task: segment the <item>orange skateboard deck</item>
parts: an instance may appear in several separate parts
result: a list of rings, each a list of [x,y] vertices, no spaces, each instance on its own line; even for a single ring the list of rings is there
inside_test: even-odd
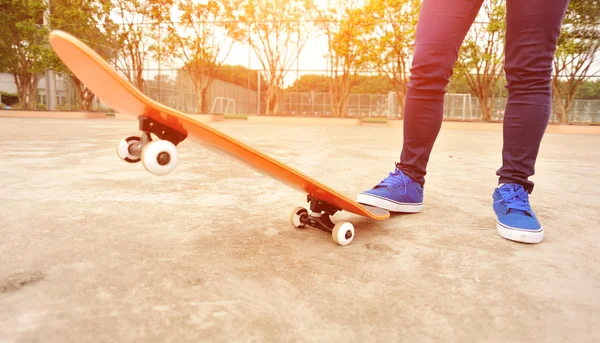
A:
[[[383,209],[360,204],[306,175],[278,161],[192,117],[152,100],[139,90],[89,47],[73,36],[62,31],[51,31],[49,39],[52,48],[67,67],[100,99],[115,111],[138,118],[141,135],[128,137],[120,142],[117,149],[119,156],[124,160],[131,163],[141,162],[148,171],[157,175],[166,175],[173,170],[178,161],[177,145],[185,139],[189,139],[217,153],[231,157],[261,173],[274,178],[287,185],[306,194],[311,209],[297,208],[291,214],[291,222],[294,227],[300,228],[307,225],[330,232],[334,241],[341,245],[348,245],[353,239],[355,235],[353,224],[346,222],[339,222],[335,224],[328,217],[336,212],[343,210],[375,220],[384,220],[390,218],[390,213]],[[159,138],[153,140],[151,134]]]

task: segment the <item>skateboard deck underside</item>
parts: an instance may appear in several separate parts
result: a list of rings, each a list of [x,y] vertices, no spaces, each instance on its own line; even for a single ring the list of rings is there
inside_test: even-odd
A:
[[[50,35],[50,44],[66,66],[99,98],[117,112],[135,117],[146,116],[177,131],[187,134],[187,138],[217,153],[238,161],[265,175],[272,177],[293,188],[311,195],[332,205],[349,212],[378,220],[383,220],[389,218],[389,212],[378,208],[359,204],[341,194],[296,170],[237,140],[185,114],[163,105],[149,98],[136,88],[90,48],[72,36],[61,31],[53,31]]]

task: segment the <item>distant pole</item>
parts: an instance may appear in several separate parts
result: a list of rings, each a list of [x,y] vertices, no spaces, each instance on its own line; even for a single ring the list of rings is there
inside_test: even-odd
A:
[[[46,102],[46,110],[56,110],[56,90],[55,73],[51,70],[47,70],[45,74]],[[50,0],[46,0],[46,8],[44,12],[43,21],[44,26],[51,30],[50,23]],[[37,96],[34,95],[36,101],[37,103]],[[37,90],[37,84],[36,86],[36,92]]]
[[[257,109],[257,115],[260,115],[260,111],[261,93],[261,83],[260,70],[257,69]]]
[[[158,102],[162,102],[162,95],[161,74],[161,26],[159,23],[158,28],[158,73],[157,77],[158,85]]]
[[[248,63],[247,70],[248,68],[247,87],[249,89],[251,89],[251,43],[251,29],[250,24],[248,27]]]
[[[297,115],[302,112],[302,96],[299,92],[299,78],[300,80],[299,71],[299,56],[300,50],[299,48],[295,51],[297,52],[296,61],[296,75],[297,73],[296,82],[296,94],[297,98],[299,95],[300,99],[300,108],[298,108],[298,104],[296,101],[296,115]],[[300,44],[300,21],[298,21],[297,24],[297,34],[298,44]]]

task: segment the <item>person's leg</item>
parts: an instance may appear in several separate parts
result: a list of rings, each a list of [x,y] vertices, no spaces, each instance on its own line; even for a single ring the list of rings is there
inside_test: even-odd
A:
[[[553,60],[560,29],[568,4],[568,0],[507,0],[507,23],[505,57],[505,69],[507,81],[508,99],[504,117],[503,130],[502,167],[497,171],[499,188],[494,191],[494,207],[498,216],[497,228],[500,235],[508,239],[532,243],[540,242],[543,238],[543,228],[539,223],[529,205],[529,195],[533,190],[533,182],[528,179],[534,174],[534,169],[541,141],[547,127],[551,112],[552,89],[551,84]]]
[[[507,0],[507,21],[505,63],[505,69],[507,81],[508,99],[503,122],[503,137],[502,166],[497,172],[499,183],[519,183],[531,194],[534,183],[527,179],[534,174],[534,168],[542,138],[546,129],[551,113],[552,92],[551,83],[554,54],[563,18],[568,4],[568,0]]]
[[[420,212],[422,208],[424,178],[431,151],[440,130],[443,117],[444,96],[461,46],[465,37],[482,5],[483,0],[424,0],[422,6],[416,30],[415,53],[413,59],[404,110],[404,139],[399,163],[396,164],[396,170],[374,188],[358,195],[357,202],[379,207],[395,212]]]
[[[417,183],[424,185],[425,181],[426,169],[433,146],[440,130],[443,119],[444,96],[461,46],[465,37],[482,5],[483,0],[425,0],[422,5],[416,33],[415,50],[406,97],[404,112],[404,140],[398,168]]]

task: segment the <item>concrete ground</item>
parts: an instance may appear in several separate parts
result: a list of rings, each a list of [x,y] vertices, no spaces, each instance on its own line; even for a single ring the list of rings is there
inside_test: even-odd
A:
[[[328,234],[315,229],[296,230],[287,223],[291,209],[304,205],[305,195],[186,140],[180,147],[180,165],[172,175],[156,178],[141,167],[120,161],[115,151],[118,140],[136,132],[137,122],[108,120],[57,120],[0,118],[0,238],[0,342],[67,342],[112,341],[124,342],[341,341],[591,342],[600,340],[600,174],[600,135],[546,134],[538,160],[532,203],[547,232],[543,244],[525,245],[503,240],[496,232],[490,197],[496,182],[495,170],[500,166],[501,132],[442,130],[429,164],[424,212],[412,215],[398,215],[387,221],[376,222],[342,212],[335,220],[351,220],[358,234],[350,246],[337,246]],[[330,127],[253,124],[227,121],[212,125],[354,198],[357,193],[374,185],[391,171],[400,151],[402,129],[381,127]]]

